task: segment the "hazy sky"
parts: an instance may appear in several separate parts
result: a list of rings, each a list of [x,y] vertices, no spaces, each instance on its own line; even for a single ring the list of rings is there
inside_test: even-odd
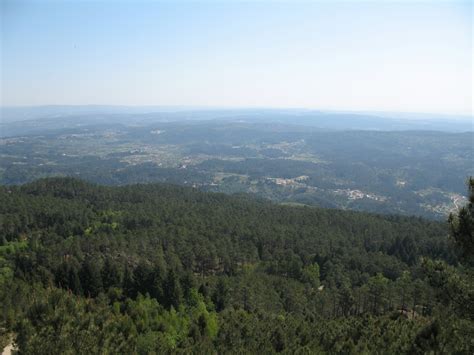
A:
[[[472,6],[470,2],[425,1],[378,2],[273,2],[269,1],[249,2],[216,1],[212,2],[180,1],[167,2],[73,1],[16,1],[2,0],[1,60],[2,105],[82,104],[170,105],[293,107],[345,110],[375,110],[471,113],[473,88]]]

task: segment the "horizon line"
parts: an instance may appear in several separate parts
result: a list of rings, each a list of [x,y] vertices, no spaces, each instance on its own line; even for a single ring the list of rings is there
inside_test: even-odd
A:
[[[421,115],[454,116],[458,116],[474,118],[474,112],[449,112],[445,111],[441,112],[435,112],[427,110],[408,111],[371,109],[343,109],[296,106],[243,106],[221,105],[177,105],[155,104],[50,104],[28,105],[0,105],[0,109],[42,108],[48,108],[73,107],[77,108],[81,107],[100,108],[144,108],[153,108],[157,109],[161,108],[172,109],[172,108],[188,110],[250,110],[254,109],[267,110],[296,110],[315,111],[333,113],[373,114],[412,114]]]

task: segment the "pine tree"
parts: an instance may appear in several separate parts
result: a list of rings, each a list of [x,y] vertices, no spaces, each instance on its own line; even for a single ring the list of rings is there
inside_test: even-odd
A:
[[[111,287],[118,287],[120,284],[120,274],[116,264],[108,258],[106,258],[104,265],[104,266],[101,273],[102,275],[103,286],[105,290],[109,289]]]
[[[80,277],[81,283],[85,296],[92,297],[96,297],[102,290],[102,283],[101,274],[97,264],[89,260],[83,263],[80,273]]]
[[[225,279],[221,278],[220,277],[217,283],[216,288],[213,294],[212,299],[215,305],[218,312],[222,311],[226,306],[228,302],[229,294],[229,288],[227,283]]]
[[[164,303],[167,308],[173,307],[177,309],[182,299],[182,293],[179,281],[173,269],[170,269],[164,283],[163,292],[164,290]]]
[[[456,217],[451,213],[449,217],[449,222],[451,229],[451,235],[461,254],[461,260],[469,265],[474,266],[474,177],[470,177],[468,182],[469,198],[468,204],[460,209]]]

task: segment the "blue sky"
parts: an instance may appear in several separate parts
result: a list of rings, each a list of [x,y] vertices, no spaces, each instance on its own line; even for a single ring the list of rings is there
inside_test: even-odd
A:
[[[15,1],[4,0],[2,4],[1,105],[85,104],[156,105],[226,106],[233,107],[301,107],[340,110],[370,110],[449,113],[472,113],[473,58],[472,37],[472,6],[470,2],[436,1],[367,2],[293,1],[282,2],[264,1],[254,2],[216,1],[210,2],[184,1],[162,2],[90,1]]]

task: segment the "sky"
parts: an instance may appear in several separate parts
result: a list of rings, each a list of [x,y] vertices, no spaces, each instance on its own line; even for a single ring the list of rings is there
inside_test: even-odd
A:
[[[473,88],[473,11],[471,2],[441,1],[344,1],[246,1],[85,1],[42,1],[2,0],[1,5],[1,105],[83,105],[96,104],[119,105],[172,105],[226,107],[289,107],[337,110],[362,110],[472,114]]]

